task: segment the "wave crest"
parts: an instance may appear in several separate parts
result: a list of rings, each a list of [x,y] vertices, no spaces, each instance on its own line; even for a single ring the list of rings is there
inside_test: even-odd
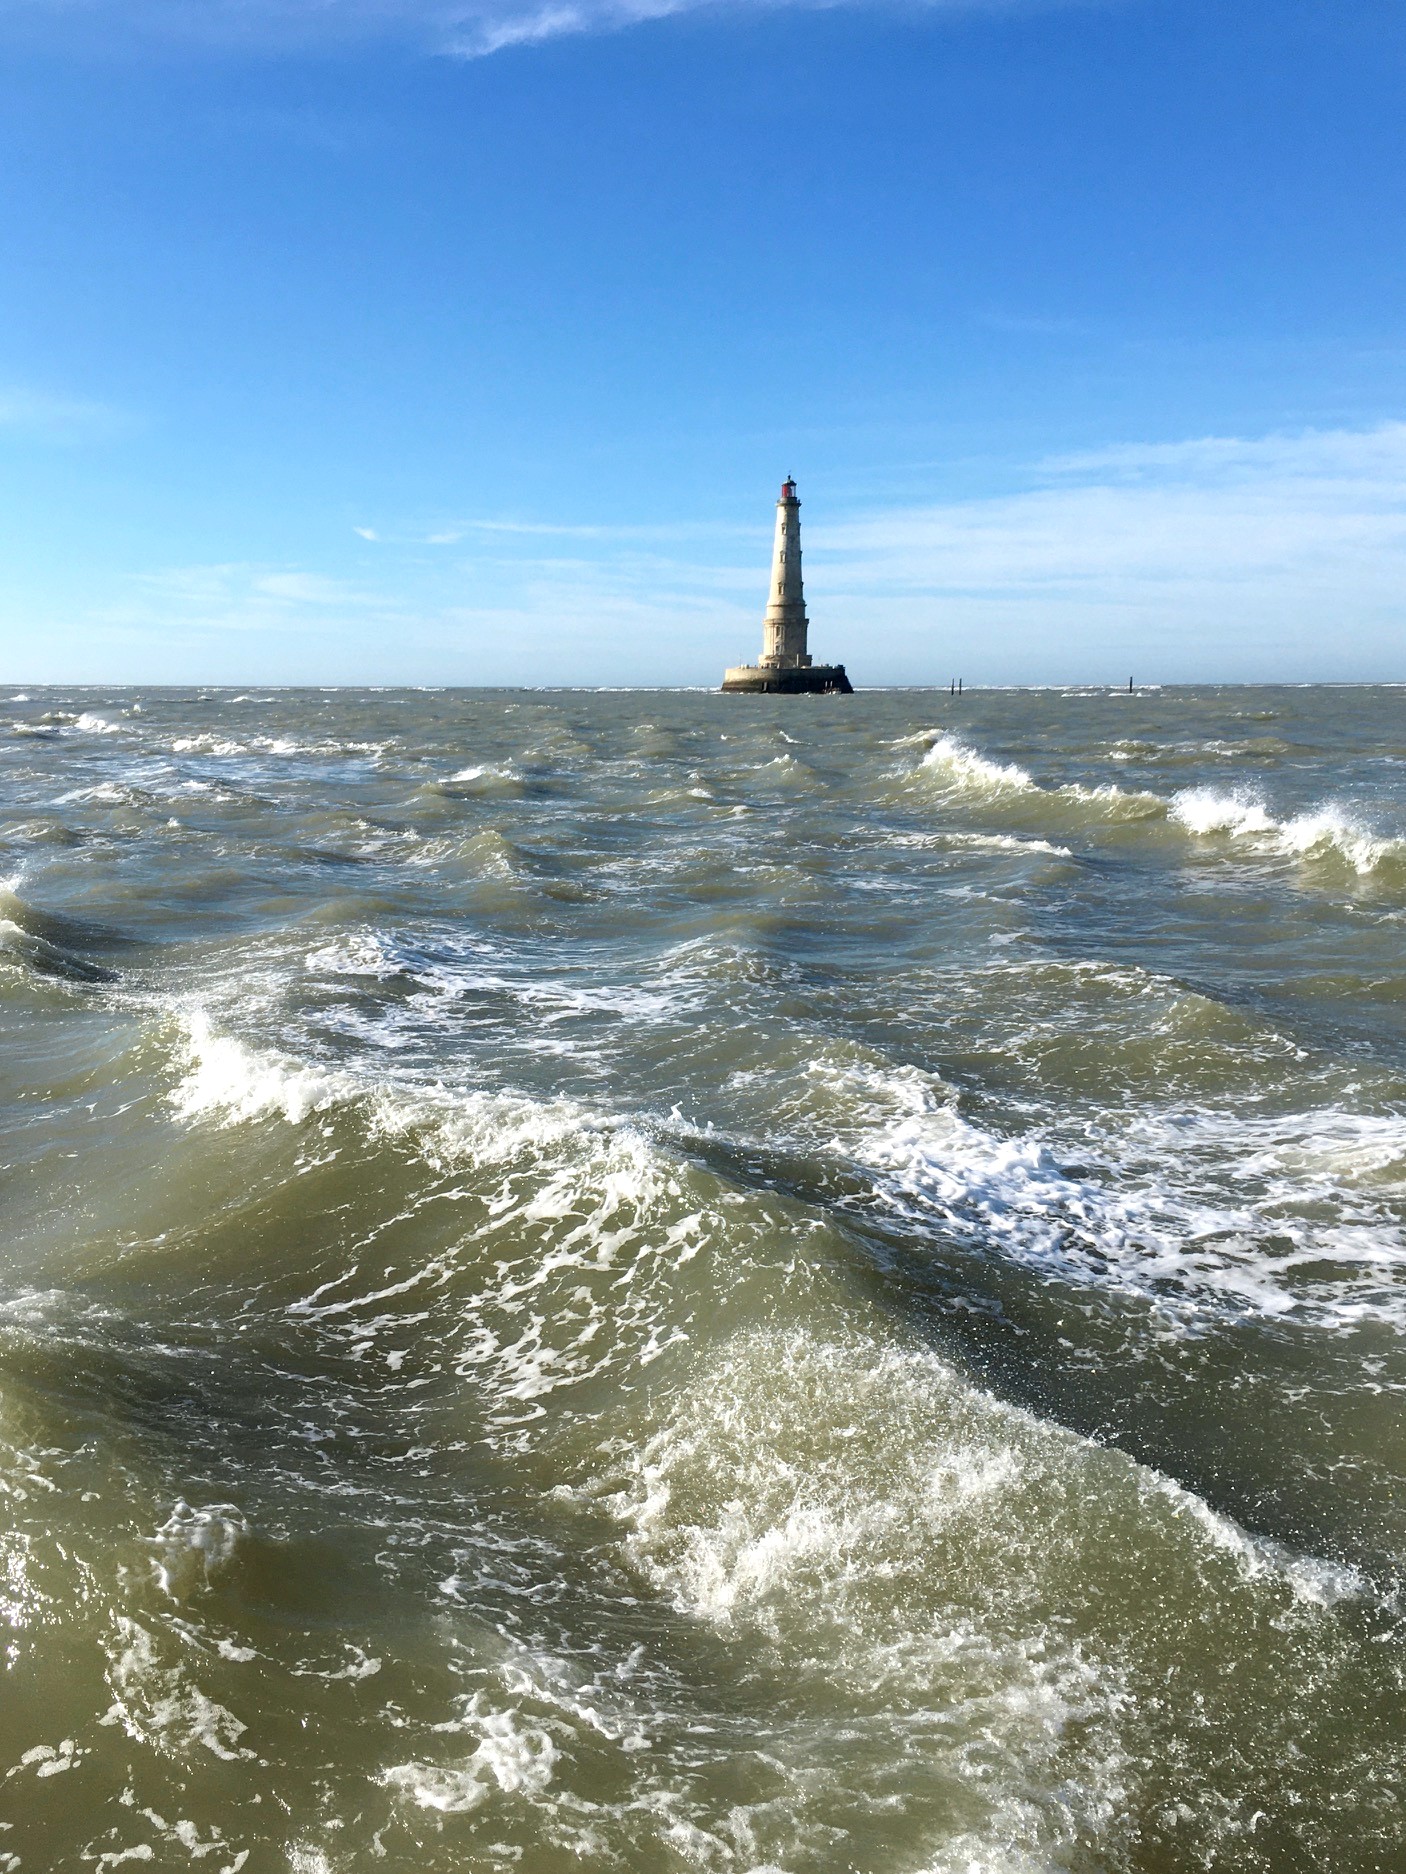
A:
[[[1184,790],[1174,797],[1168,811],[1169,819],[1199,837],[1223,836],[1252,843],[1283,856],[1312,860],[1332,859],[1346,865],[1359,876],[1367,876],[1392,863],[1406,861],[1406,840],[1376,833],[1344,807],[1329,804],[1282,820],[1276,819],[1258,796],[1206,786]]]
[[[962,789],[987,794],[1039,792],[1033,777],[1016,763],[1003,764],[993,761],[968,748],[954,737],[944,734],[927,750],[921,766],[934,771],[949,784]]]

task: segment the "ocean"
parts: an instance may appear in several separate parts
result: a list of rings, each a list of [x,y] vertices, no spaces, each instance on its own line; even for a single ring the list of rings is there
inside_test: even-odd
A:
[[[795,700],[674,692],[29,689],[0,693],[4,1228],[0,1300],[0,1874],[139,1867],[208,1873],[1101,1874],[1403,1870],[1406,1618],[1406,690],[1344,687],[898,691]]]

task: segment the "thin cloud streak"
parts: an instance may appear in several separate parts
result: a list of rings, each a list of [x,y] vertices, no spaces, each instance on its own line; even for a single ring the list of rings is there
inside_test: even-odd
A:
[[[1300,437],[1208,438],[1173,444],[1123,446],[1047,462],[1035,471],[1041,484],[1016,496],[891,511],[811,532],[811,560],[823,555],[833,577],[855,592],[984,592],[1012,597],[1060,588],[1099,594],[1160,593],[1256,584],[1263,590],[1308,578],[1351,594],[1391,586],[1406,593],[1406,424],[1392,423],[1367,432],[1311,432]]]
[[[320,635],[336,633],[339,618],[352,614],[392,619],[404,615],[396,600],[343,579],[299,568],[227,563],[168,568],[134,576],[124,595],[90,614],[95,623],[132,632],[184,632],[208,636],[231,632],[302,633],[310,631]]]
[[[368,542],[389,547],[459,546],[477,536],[534,542],[553,539],[600,542],[676,542],[680,540],[724,539],[734,541],[741,537],[771,538],[771,526],[697,522],[609,524],[507,519],[469,519],[440,525],[427,533],[420,526],[397,529],[356,525],[352,531]]]
[[[1014,496],[893,511],[811,530],[809,587],[817,604],[825,593],[837,635],[862,628],[887,681],[926,663],[937,645],[971,669],[978,656],[998,681],[1055,681],[1089,677],[1134,655],[1146,674],[1169,680],[1381,679],[1406,673],[1406,426],[1392,422],[1366,432],[1335,431],[1259,438],[1210,437],[1171,444],[1127,445],[1039,464],[1030,489]],[[1080,643],[1079,668],[1071,668],[1070,643]]]
[[[1033,465],[1025,492],[808,523],[807,586],[815,653],[845,659],[861,683],[943,682],[958,667],[974,682],[1094,681],[1133,668],[1148,681],[1383,679],[1406,677],[1406,424],[1368,430],[1121,446]],[[93,623],[167,644],[262,632],[310,680],[326,680],[328,645],[349,642],[344,626],[373,627],[376,648],[355,665],[337,657],[341,681],[704,683],[758,646],[766,585],[766,548],[749,527],[712,531],[719,551],[710,558],[697,531],[541,525],[540,532],[487,528],[454,553],[425,556],[422,536],[380,546],[375,584],[290,566],[229,565],[177,568],[133,581],[123,601],[91,615]]]
[[[0,435],[5,432],[52,441],[67,442],[80,441],[109,435],[125,427],[127,420],[120,411],[102,403],[54,395],[20,387],[0,387]]]
[[[895,0],[31,0],[29,0],[0,0],[0,35],[66,50],[128,50],[174,44],[214,51],[304,52],[351,43],[395,39],[436,55],[473,59],[566,36],[609,33],[688,12],[734,14],[895,4]],[[1099,0],[906,0],[911,12],[1012,12],[1094,4]]]
[[[813,497],[807,533],[807,585],[816,649],[866,664],[870,681],[940,681],[955,654],[971,669],[980,657],[991,681],[1042,681],[1087,676],[1130,655],[1166,680],[1406,676],[1406,423],[1388,423],[1371,430],[1123,445],[1034,464],[1023,492],[826,520]],[[612,604],[646,617],[653,599],[656,633],[667,633],[677,607],[712,616],[711,638],[741,655],[754,648],[764,601],[765,552],[744,551],[740,530],[724,557],[709,565],[695,553],[628,550],[522,562],[515,596],[528,609],[584,622],[606,618]],[[494,576],[511,583],[511,563],[502,562]],[[1071,669],[1073,642],[1089,647]],[[680,670],[679,681],[709,674]]]

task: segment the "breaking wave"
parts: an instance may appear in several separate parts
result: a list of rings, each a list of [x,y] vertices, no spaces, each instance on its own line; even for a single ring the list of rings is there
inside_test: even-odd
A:
[[[921,765],[956,787],[989,794],[1037,792],[1038,785],[1027,771],[1015,763],[1004,764],[993,761],[972,750],[951,736],[942,735],[928,748]]]
[[[1377,835],[1347,809],[1329,805],[1279,820],[1273,816],[1261,798],[1252,794],[1201,787],[1178,792],[1168,810],[1171,819],[1198,837],[1223,836],[1269,852],[1305,860],[1335,859],[1362,877],[1388,866],[1406,865],[1406,839]]]
[[[942,735],[927,749],[919,770],[945,790],[978,802],[1045,803],[1064,814],[1092,815],[1097,821],[1146,818],[1164,810],[1159,796],[1107,783],[1091,786],[1080,783],[1046,784],[1035,779],[1029,771],[1015,763],[997,763],[949,735]]]
[[[1051,1130],[1001,1135],[964,1118],[951,1096],[912,1073],[887,1080],[883,1095],[906,1113],[841,1143],[877,1175],[880,1200],[916,1223],[1078,1283],[1140,1295],[1187,1326],[1237,1315],[1344,1329],[1379,1320],[1406,1331],[1406,1235],[1399,1220],[1406,1197],[1406,1115],[1370,1115],[1339,1109],[1253,1115],[1222,1110],[1146,1107],[1087,1126],[1076,1144]],[[1237,1168],[1233,1184],[1222,1175],[1226,1163]]]
[[[1146,791],[1125,789],[1114,784],[1042,783],[1021,765],[992,760],[947,734],[928,745],[919,771],[935,779],[943,790],[992,808],[1042,805],[1061,822],[1097,827],[1110,821],[1161,820],[1199,839],[1225,838],[1244,850],[1308,862],[1334,861],[1361,877],[1406,868],[1406,838],[1381,834],[1350,808],[1330,803],[1278,818],[1258,792],[1203,785],[1184,789],[1167,798]]]
[[[849,715],[686,698],[612,697],[153,693],[111,733],[76,729],[106,696],[44,697],[45,736],[0,738],[9,783],[0,950],[10,1283],[0,1300],[0,1605],[7,1621],[0,1865],[304,1870],[660,1869],[817,1874],[841,1866],[963,1874],[1201,1867],[1377,1874],[1399,1846],[1401,1466],[1396,1428],[1406,1341],[1406,1113],[1398,907],[1376,892],[1307,893],[1289,857],[1356,869],[1351,839],[1382,840],[1403,771],[1328,700],[1278,700],[1284,747],[1238,748],[1223,698],[980,697],[962,706],[973,746],[920,724],[935,705],[875,694]],[[1314,830],[1283,799],[1378,801]]]

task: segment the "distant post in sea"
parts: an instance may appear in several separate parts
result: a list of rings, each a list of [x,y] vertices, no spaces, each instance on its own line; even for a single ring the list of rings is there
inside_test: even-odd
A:
[[[795,481],[789,477],[783,484],[777,504],[770,596],[765,615],[763,652],[756,665],[728,668],[721,687],[725,692],[775,694],[853,693],[843,665],[814,665],[807,649],[808,623],[803,594],[799,508]]]

